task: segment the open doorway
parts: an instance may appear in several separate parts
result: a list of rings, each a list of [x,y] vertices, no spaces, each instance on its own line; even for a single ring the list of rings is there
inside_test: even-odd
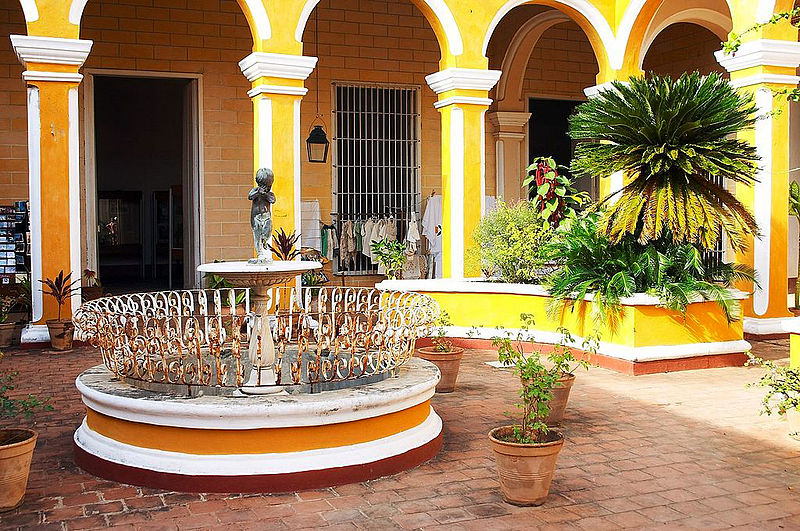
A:
[[[149,78],[95,75],[93,79],[94,170],[96,195],[96,268],[105,290],[111,293],[176,289],[193,286],[195,282],[194,269],[200,241],[197,237],[194,194],[197,187],[197,167],[195,143],[198,135],[195,117],[196,80],[177,78]]]

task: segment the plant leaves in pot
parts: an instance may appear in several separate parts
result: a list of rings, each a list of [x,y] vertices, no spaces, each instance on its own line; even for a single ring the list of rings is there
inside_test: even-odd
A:
[[[71,320],[62,320],[61,318],[63,305],[71,298],[72,294],[80,290],[80,287],[74,286],[79,283],[81,279],[71,280],[71,273],[65,276],[62,269],[54,280],[49,278],[40,281],[43,285],[42,292],[53,297],[56,301],[58,309],[57,319],[46,320],[51,342],[51,346],[55,350],[63,351],[72,349],[74,330],[74,326]]]
[[[435,388],[437,393],[449,393],[454,391],[463,355],[465,349],[455,346],[446,336],[446,327],[452,324],[446,311],[442,311],[437,321],[431,337],[432,346],[416,348],[417,357],[433,363],[440,369],[440,379]]]
[[[5,348],[12,345],[17,328],[17,324],[14,322],[8,322],[10,310],[18,303],[18,298],[10,296],[0,296],[0,348]]]
[[[11,510],[22,504],[27,484],[34,448],[39,434],[34,430],[22,427],[0,428],[0,513]],[[13,391],[16,373],[0,372],[0,419],[13,419],[21,415],[25,416],[26,420],[30,420],[36,410],[44,410],[48,411],[54,409],[49,404],[49,398],[41,399],[29,394],[23,398],[13,398],[7,395],[8,391]]]

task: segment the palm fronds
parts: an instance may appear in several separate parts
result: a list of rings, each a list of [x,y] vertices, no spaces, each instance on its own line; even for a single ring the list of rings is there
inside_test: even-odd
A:
[[[614,82],[613,88],[580,105],[570,120],[570,135],[573,139],[600,141],[579,143],[571,168],[575,175],[607,177],[617,172],[624,172],[630,181],[619,193],[616,203],[608,205],[599,228],[614,244],[633,234],[640,243],[657,240],[667,233],[675,243],[688,243],[711,249],[723,232],[735,251],[746,247],[747,235],[758,233],[754,217],[734,196],[717,183],[726,180],[747,186],[754,185],[758,157],[754,147],[733,137],[736,133],[755,124],[756,109],[752,96],[735,90],[718,74],[703,76],[695,73],[681,75],[677,80],[655,75],[644,78],[632,78],[629,84]]]

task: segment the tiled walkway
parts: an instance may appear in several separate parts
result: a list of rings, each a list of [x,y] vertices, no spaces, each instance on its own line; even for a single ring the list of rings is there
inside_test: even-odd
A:
[[[762,529],[800,529],[800,443],[789,438],[786,422],[758,415],[761,390],[744,386],[757,379],[760,368],[734,368],[629,377],[598,368],[578,375],[564,428],[567,438],[547,504],[537,508],[517,508],[502,502],[486,437],[490,428],[505,423],[503,412],[513,409],[515,382],[510,372],[489,367],[482,362],[493,358],[492,351],[468,351],[456,393],[434,397],[434,406],[445,422],[445,448],[435,459],[412,471],[379,480],[318,491],[276,495],[232,496],[169,493],[107,482],[81,472],[72,462],[71,435],[84,414],[72,381],[84,369],[97,363],[97,353],[86,348],[66,354],[35,351],[11,351],[0,364],[20,371],[20,390],[51,393],[56,411],[42,415],[37,427],[40,433],[25,504],[15,512],[0,516],[0,529],[31,528],[83,529],[107,526],[158,529],[226,527],[236,529],[367,528],[482,529],[580,528],[594,530],[616,528],[721,528],[740,526]],[[775,358],[786,357],[787,341],[755,342],[755,352]]]

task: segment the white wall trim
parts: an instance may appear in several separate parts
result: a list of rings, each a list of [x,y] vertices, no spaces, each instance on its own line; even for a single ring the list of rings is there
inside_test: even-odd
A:
[[[305,80],[314,69],[317,63],[317,57],[261,52],[253,52],[239,62],[239,67],[247,79],[252,82],[262,77],[270,77]]]
[[[298,237],[301,237],[302,215],[301,171],[301,146],[303,143],[301,136],[301,99],[296,99],[293,104],[293,189],[293,196],[294,226],[294,230]]]
[[[28,62],[72,65],[80,66],[84,63],[90,52],[93,44],[92,40],[73,39],[20,35],[11,35],[10,39],[15,52],[20,62],[27,67]]]
[[[253,20],[255,27],[258,39],[266,40],[271,38],[271,24],[265,7],[265,3],[260,0],[245,0],[245,2]]]
[[[304,87],[297,87],[274,85],[259,85],[247,91],[247,95],[251,98],[261,94],[275,94],[294,95],[303,96],[308,93],[308,89]]]
[[[495,156],[496,192],[497,198],[501,200],[505,197],[505,163],[504,144],[504,140],[497,138],[495,142]]]
[[[77,290],[71,296],[71,308],[74,313],[82,303],[82,294],[81,221],[80,169],[79,102],[78,86],[69,88],[68,95],[68,150],[69,212],[69,228],[71,280],[76,281]]]
[[[757,23],[764,23],[768,21],[772,16],[775,8],[776,0],[759,0],[756,10],[755,17]]]
[[[50,343],[50,337],[48,327],[44,324],[38,324],[28,323],[23,329],[21,335],[21,343],[25,344],[36,343]]]
[[[755,144],[756,150],[761,160],[761,166],[757,172],[754,190],[753,212],[757,224],[762,234],[760,238],[754,238],[753,250],[754,254],[754,268],[758,276],[760,285],[755,287],[753,298],[753,310],[756,315],[765,315],[769,305],[771,228],[773,204],[772,195],[772,133],[773,121],[771,115],[773,108],[773,93],[767,88],[761,88],[756,91],[755,100],[760,118],[755,122]]]
[[[31,243],[31,272],[32,300],[32,321],[37,322],[43,317],[43,295],[39,287],[42,276],[42,249],[41,192],[41,120],[40,111],[39,88],[35,86],[28,86],[27,93],[28,143],[29,188]]]
[[[741,88],[761,84],[776,84],[797,85],[800,81],[800,76],[784,74],[775,74],[763,73],[729,81],[729,84],[735,88]]]
[[[450,67],[426,76],[426,82],[435,93],[440,94],[447,91],[459,89],[468,90],[484,90],[489,91],[495,86],[503,72],[497,70]]]
[[[38,9],[36,4],[36,0],[19,0],[22,8],[26,23],[31,23],[37,21],[39,18],[39,14]]]
[[[743,320],[743,329],[745,333],[755,335],[766,335],[792,333],[800,333],[800,317],[770,318],[763,318],[745,317]]]
[[[797,68],[800,64],[800,42],[768,39],[760,39],[743,43],[733,55],[726,55],[723,49],[715,52],[716,59],[729,73],[757,66],[771,66]]]
[[[492,104],[492,100],[489,98],[485,98],[462,96],[455,96],[434,102],[434,108],[438,109],[450,105],[456,105],[460,104],[469,105],[478,105],[487,107]]]
[[[258,153],[257,168],[273,168],[273,125],[272,100],[264,95],[256,100],[258,116]]]
[[[83,79],[83,75],[79,73],[59,72],[37,71],[25,70],[22,75],[23,80],[28,81],[64,82],[80,83]]]
[[[481,111],[480,122],[480,140],[481,144],[480,151],[480,206],[481,217],[482,219],[486,212],[486,197],[487,193],[486,188],[486,163],[485,159],[486,151],[486,134],[485,119],[486,111],[485,109]],[[495,175],[495,197],[497,197],[497,181],[499,177]]]
[[[439,436],[442,430],[442,419],[431,409],[427,418],[421,424],[393,435],[367,442],[338,447],[292,452],[256,454],[227,454],[203,455],[172,452],[139,447],[119,442],[91,430],[84,420],[74,435],[75,444],[88,453],[104,460],[127,466],[160,472],[192,476],[219,475],[240,476],[295,473],[299,472],[365,464],[396,456],[425,445]]]
[[[465,122],[463,110],[458,107],[453,107],[450,112],[450,164],[449,187],[450,216],[449,220],[450,268],[450,278],[459,279],[464,277],[465,224],[464,205],[464,187],[465,165],[464,161],[465,149]]]

